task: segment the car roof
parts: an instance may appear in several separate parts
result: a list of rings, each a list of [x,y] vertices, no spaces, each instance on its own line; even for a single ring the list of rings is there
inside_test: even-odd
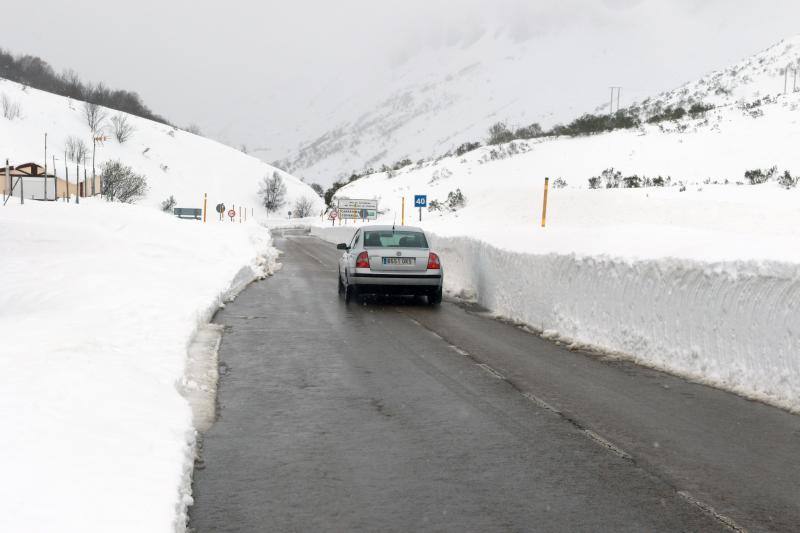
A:
[[[396,225],[398,226],[386,225],[369,225],[358,228],[367,231],[388,231],[397,230],[417,232],[424,232],[421,228],[410,226],[404,226]]]

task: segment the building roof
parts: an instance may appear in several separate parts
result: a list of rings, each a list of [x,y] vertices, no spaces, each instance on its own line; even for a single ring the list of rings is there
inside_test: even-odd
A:
[[[45,171],[44,167],[33,162],[25,163],[14,166],[12,165],[7,167],[9,175],[13,177],[39,177],[43,178],[48,177],[56,177],[52,173],[45,175]],[[0,167],[0,177],[4,177],[6,174],[6,167]]]

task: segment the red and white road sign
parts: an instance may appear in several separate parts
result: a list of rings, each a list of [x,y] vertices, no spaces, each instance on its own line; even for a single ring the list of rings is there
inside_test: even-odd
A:
[[[230,218],[234,218],[236,215],[236,211],[233,209],[232,209],[228,211],[228,215]]]
[[[338,216],[336,211],[331,211],[328,218],[331,220],[335,220],[337,217]]]

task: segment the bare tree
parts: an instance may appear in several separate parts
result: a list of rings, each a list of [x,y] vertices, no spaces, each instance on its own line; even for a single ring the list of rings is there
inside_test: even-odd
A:
[[[124,203],[133,203],[145,195],[148,189],[146,177],[144,175],[138,174],[130,167],[125,165],[120,160],[112,160],[105,162],[101,168],[101,177],[103,184],[103,194],[107,201],[116,201]]]
[[[75,136],[71,136],[66,139],[65,144],[66,154],[68,159],[77,163],[81,163],[84,162],[88,153],[88,147],[84,141],[79,137]]]
[[[195,135],[202,135],[200,127],[197,124],[193,123],[188,125],[184,130]]]
[[[113,132],[115,137],[120,144],[124,143],[131,137],[135,130],[134,126],[130,122],[127,116],[121,113],[112,117],[111,120],[113,128]]]
[[[10,120],[20,117],[21,109],[19,103],[11,101],[4,92],[1,99],[2,103],[2,107],[3,117]]]
[[[276,211],[285,203],[286,187],[280,174],[275,170],[272,176],[265,176],[262,181],[259,193],[262,199],[262,205],[266,208],[268,212],[272,212]]]
[[[304,196],[300,198],[295,202],[293,210],[293,216],[296,218],[305,218],[311,215],[313,207],[313,202],[308,198]]]
[[[97,133],[101,128],[103,123],[108,115],[102,107],[94,103],[86,102],[83,104],[84,116],[87,124],[93,134]]]

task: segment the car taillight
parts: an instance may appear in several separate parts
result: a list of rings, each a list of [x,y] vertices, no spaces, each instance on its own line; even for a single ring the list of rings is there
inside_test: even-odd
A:
[[[368,252],[364,251],[359,254],[356,261],[356,268],[370,268],[370,265]]]
[[[430,252],[429,255],[427,269],[440,269],[441,267],[440,261],[438,255],[434,253]]]

